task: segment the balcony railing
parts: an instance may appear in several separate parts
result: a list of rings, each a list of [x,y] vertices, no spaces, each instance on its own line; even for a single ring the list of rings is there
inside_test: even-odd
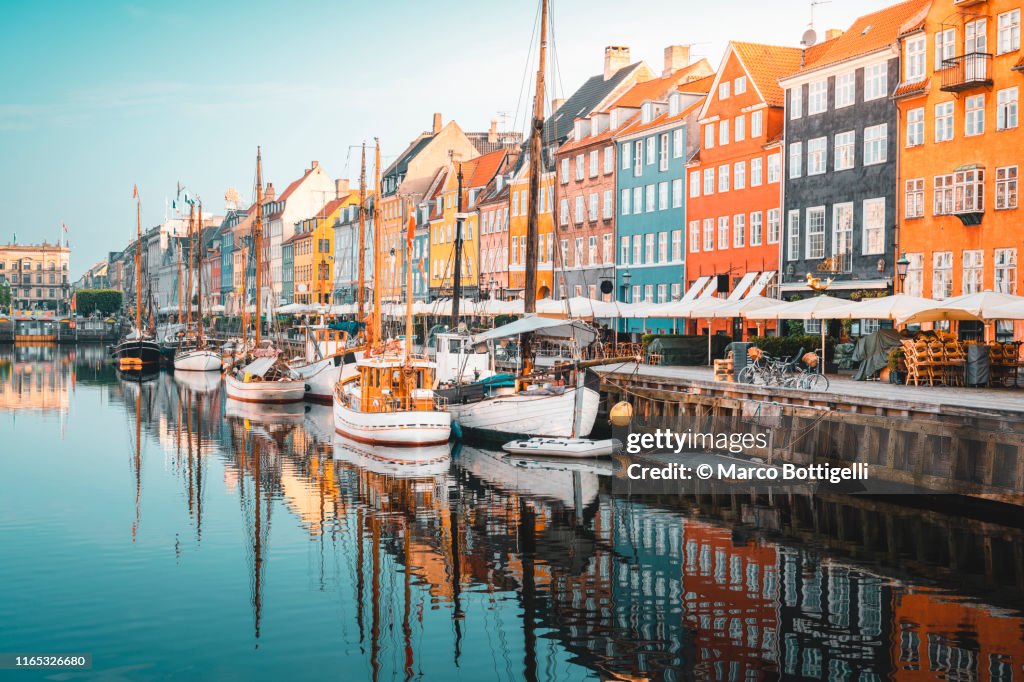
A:
[[[978,87],[992,85],[991,68],[992,54],[974,52],[942,61],[941,84],[941,90],[948,92],[958,92]]]

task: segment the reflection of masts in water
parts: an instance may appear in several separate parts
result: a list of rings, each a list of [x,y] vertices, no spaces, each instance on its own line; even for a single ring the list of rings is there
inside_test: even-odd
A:
[[[260,635],[263,599],[264,559],[267,538],[270,530],[270,502],[262,500],[262,457],[259,439],[248,434],[245,450],[246,455],[243,461],[243,474],[240,478],[240,494],[244,509],[249,510],[245,498],[245,470],[251,460],[252,468],[250,472],[253,483],[253,522],[246,527],[252,529],[250,544],[252,555],[251,588],[254,619],[254,631],[257,649]],[[264,523],[263,508],[266,504],[266,519]]]
[[[536,554],[535,531],[536,526],[534,512],[524,498],[519,496],[519,546],[523,572],[521,597],[523,616],[524,646],[524,681],[537,682],[537,663],[536,654],[537,640],[535,631],[536,607],[535,558]]]
[[[135,517],[132,526],[131,534],[133,543],[135,542],[140,521],[141,508],[140,504],[141,500],[141,416],[142,384],[140,380],[136,397],[135,413],[135,443],[134,466],[136,487],[135,502]]]
[[[461,624],[464,617],[461,602],[461,567],[459,541],[459,518],[456,504],[452,504],[449,512],[450,524],[452,572],[453,606],[452,617],[455,637],[454,648],[454,662],[457,667],[461,653]]]
[[[363,538],[364,526],[364,513],[361,507],[357,511],[357,531],[356,535],[357,543],[357,578],[356,582],[357,624],[359,630],[360,644],[362,645],[365,640],[365,633],[363,612],[365,583],[364,570],[365,555]]]
[[[370,517],[371,533],[372,568],[371,575],[371,665],[373,682],[377,682],[380,671],[380,602],[381,594],[380,577],[381,569],[380,546],[380,522],[378,516],[375,514]]]

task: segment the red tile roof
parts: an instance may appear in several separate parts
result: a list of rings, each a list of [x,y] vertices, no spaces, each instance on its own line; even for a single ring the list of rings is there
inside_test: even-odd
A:
[[[469,178],[466,187],[482,187],[487,185],[497,172],[507,153],[506,149],[500,149],[475,158],[476,165],[473,173]]]
[[[929,90],[927,81],[919,81],[921,82],[908,83],[899,85],[893,95],[894,98],[899,98],[926,93]]]
[[[341,197],[333,199],[326,204],[321,210],[317,212],[317,216],[324,217],[328,217],[336,210],[347,204],[351,198],[356,198],[352,195],[358,195],[358,192],[350,191]]]
[[[677,86],[677,90],[686,93],[709,93],[714,84],[715,76],[712,72],[712,74],[698,79],[682,83]]]
[[[669,116],[667,110],[647,123],[643,123],[635,117],[631,124],[619,129],[617,135],[628,135],[650,129],[676,121],[683,119],[703,106],[703,99],[693,104],[675,115]]]
[[[731,47],[743,64],[748,74],[767,104],[771,106],[784,106],[784,92],[778,83],[779,79],[798,71],[800,67],[803,50],[799,48],[733,41]]]

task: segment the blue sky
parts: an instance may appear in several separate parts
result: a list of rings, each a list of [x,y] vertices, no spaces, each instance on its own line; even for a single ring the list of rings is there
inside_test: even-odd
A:
[[[534,0],[455,2],[264,1],[92,2],[3,0],[4,19],[0,32],[0,186],[0,243],[7,243],[16,232],[20,243],[58,239],[61,221],[68,224],[74,277],[112,250],[122,248],[134,232],[133,182],[143,198],[143,226],[159,223],[179,181],[203,198],[208,211],[222,212],[224,191],[232,186],[251,198],[256,144],[264,146],[265,177],[281,189],[316,158],[332,176],[358,178],[358,152],[349,147],[380,136],[385,161],[428,125],[435,110],[469,130],[486,130],[491,119],[507,112],[506,127],[522,129],[529,94],[521,95],[538,3]],[[796,45],[810,17],[809,0],[717,0],[713,14],[698,0],[631,0],[627,3],[596,0],[552,0],[557,64],[554,93],[567,96],[588,76],[601,71],[605,44],[629,45],[634,60],[642,59],[660,71],[664,46],[684,43],[717,66],[729,38]],[[886,0],[837,0],[815,7],[816,28],[847,27],[857,15],[892,4]]]

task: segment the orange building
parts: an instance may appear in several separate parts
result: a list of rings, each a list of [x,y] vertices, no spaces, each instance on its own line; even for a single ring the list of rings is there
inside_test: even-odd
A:
[[[773,295],[776,291],[782,221],[781,210],[782,151],[785,94],[778,82],[781,77],[799,70],[803,49],[741,42],[731,42],[700,114],[700,150],[688,166],[687,243],[685,300],[717,295],[727,296]],[[719,321],[713,331],[726,331],[728,322]],[[707,330],[707,320],[698,321],[698,330]]]
[[[934,0],[918,28],[901,37],[902,75],[895,96],[898,102],[901,139],[899,190],[904,197],[896,254],[904,253],[910,262],[904,286],[906,293],[940,299],[987,290],[1017,293],[1022,278],[1016,262],[1024,240],[1018,203],[1017,178],[1024,138],[1019,123],[1019,96],[1024,83],[1024,59],[1020,50],[1021,4],[1013,0]],[[1010,325],[996,330],[1011,335]]]
[[[529,209],[529,163],[523,163],[509,185],[508,282],[509,293],[517,294],[525,289],[526,249]],[[538,214],[538,243],[536,271],[536,299],[551,297],[553,283],[552,278],[554,254],[553,206],[554,202],[554,171],[548,171],[541,174]]]

